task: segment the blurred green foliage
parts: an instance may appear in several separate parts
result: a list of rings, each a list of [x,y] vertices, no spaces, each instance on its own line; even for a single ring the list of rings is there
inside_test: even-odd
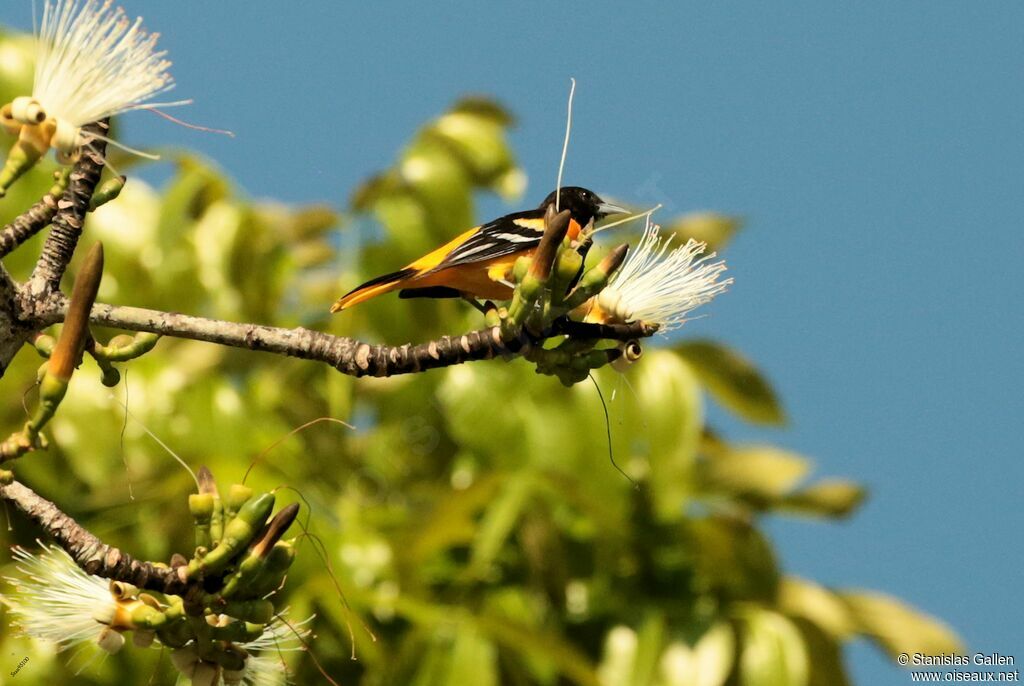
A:
[[[185,498],[195,489],[190,476],[144,432],[146,426],[193,466],[208,465],[220,481],[237,481],[259,455],[248,484],[260,490],[286,485],[278,501],[300,500],[327,557],[322,559],[312,538],[304,538],[289,584],[292,618],[316,613],[314,654],[339,684],[442,686],[569,683],[606,686],[839,685],[847,683],[841,645],[858,636],[868,637],[888,652],[952,652],[958,640],[939,623],[881,594],[829,589],[787,574],[758,524],[765,514],[790,513],[822,518],[845,517],[862,501],[863,488],[845,480],[806,481],[812,464],[801,456],[767,445],[733,445],[704,425],[706,395],[749,422],[780,425],[786,416],[766,377],[741,354],[719,342],[657,340],[624,376],[606,368],[594,375],[609,401],[611,450],[637,487],[610,465],[604,411],[592,384],[566,388],[520,361],[489,361],[407,377],[354,380],[317,364],[165,338],[146,356],[125,366],[121,386],[106,390],[92,361],[85,362],[50,429],[52,448],[17,461],[16,475],[107,541],[143,558],[166,561],[173,552],[190,553],[192,532]],[[183,152],[172,155],[173,179],[160,191],[132,177],[119,198],[90,217],[83,245],[102,238],[108,256],[101,301],[285,326],[308,326],[382,342],[418,341],[479,326],[479,315],[461,303],[380,299],[331,319],[325,312],[336,296],[365,278],[394,268],[475,223],[474,193],[487,189],[517,199],[526,182],[504,137],[512,117],[498,104],[479,98],[462,101],[420,130],[393,165],[355,190],[347,217],[325,206],[293,207],[249,200],[211,162]],[[0,610],[0,672],[5,676],[27,655],[16,684],[81,684],[174,683],[173,671],[159,650],[127,650],[81,669],[91,652],[69,657],[11,631]],[[3,379],[0,432],[21,427],[39,359],[26,348]],[[23,37],[0,37],[0,102],[28,91],[29,66]],[[698,215],[670,222],[672,229],[725,246],[740,224],[724,215]],[[34,170],[0,205],[5,223],[39,196],[50,183],[51,163]],[[39,236],[4,261],[18,279],[27,275],[42,243]],[[325,683],[310,657],[291,658],[295,684]],[[30,546],[38,532],[15,516],[0,540]],[[320,416],[346,419],[355,430],[324,421],[282,441],[292,429]],[[353,612],[341,603],[329,570],[333,570]]]

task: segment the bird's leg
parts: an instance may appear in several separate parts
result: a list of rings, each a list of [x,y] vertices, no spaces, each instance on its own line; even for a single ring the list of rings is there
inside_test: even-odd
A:
[[[496,306],[489,300],[482,303],[475,298],[463,293],[462,298],[480,312],[486,316],[490,310],[496,309]]]

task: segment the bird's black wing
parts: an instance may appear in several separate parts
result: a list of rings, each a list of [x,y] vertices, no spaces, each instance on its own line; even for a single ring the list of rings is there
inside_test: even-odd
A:
[[[431,272],[461,265],[487,261],[496,258],[513,254],[536,247],[539,243],[544,231],[543,213],[539,210],[531,210],[503,216],[481,226],[479,230],[445,257]]]

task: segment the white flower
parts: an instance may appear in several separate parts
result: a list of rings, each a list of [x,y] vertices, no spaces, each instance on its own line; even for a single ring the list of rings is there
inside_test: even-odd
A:
[[[314,615],[301,622],[291,623],[285,619],[286,608],[272,622],[265,626],[261,635],[252,641],[236,645],[248,654],[241,670],[233,671],[223,669],[214,663],[202,660],[194,642],[171,652],[171,660],[177,670],[194,684],[224,684],[231,686],[242,684],[246,686],[283,686],[288,683],[288,669],[283,653],[306,650],[305,642],[312,632],[304,626],[313,620]]]
[[[595,299],[586,317],[588,321],[632,322],[639,321],[658,325],[662,334],[679,328],[687,321],[689,312],[709,301],[733,283],[733,279],[718,280],[727,267],[723,261],[711,262],[715,253],[700,258],[707,244],[693,239],[669,252],[674,235],[664,240],[659,235],[659,227],[648,218],[643,236],[635,249],[631,250],[625,262]]]
[[[282,686],[288,682],[287,666],[283,658],[283,653],[305,650],[305,642],[312,632],[304,626],[314,620],[312,616],[299,623],[287,623],[282,619],[271,622],[260,637],[242,646],[252,654],[247,660],[243,681],[247,686]]]
[[[106,624],[117,610],[117,603],[109,589],[109,581],[88,574],[79,568],[68,554],[58,547],[43,545],[44,550],[39,556],[17,546],[13,551],[19,575],[5,579],[16,591],[11,594],[0,594],[0,598],[9,609],[17,626],[28,635],[57,643],[63,649],[79,643],[98,642],[110,633]]]
[[[15,589],[13,593],[0,594],[0,599],[9,609],[15,624],[27,635],[56,643],[61,650],[81,644],[95,643],[108,652],[116,652],[126,643],[122,631],[135,628],[130,618],[131,608],[142,604],[136,598],[118,600],[112,592],[110,582],[82,571],[64,550],[56,546],[43,544],[43,553],[37,555],[19,547],[13,548],[18,574],[4,579]],[[172,661],[179,670],[191,679],[199,673],[195,670],[214,668],[211,678],[222,679],[227,684],[244,684],[248,686],[284,686],[288,681],[288,669],[283,657],[285,653],[304,650],[311,632],[307,627],[314,617],[298,622],[287,622],[284,609],[254,641],[237,644],[248,653],[243,670],[233,673],[224,671],[212,664],[200,661],[194,642],[172,652]],[[136,641],[137,646],[149,645],[149,641]],[[153,640],[151,632],[144,637]]]
[[[25,135],[34,140],[36,147],[52,146],[65,156],[70,156],[84,141],[79,130],[82,126],[125,111],[143,108],[151,109],[186,103],[149,103],[151,98],[173,87],[173,80],[168,71],[171,63],[164,58],[165,52],[156,50],[157,34],[149,34],[141,27],[141,18],[131,22],[120,7],[113,7],[111,0],[47,0],[44,7],[40,31],[36,41],[36,63],[32,95],[15,98],[5,112],[5,123],[10,129],[20,124],[29,128]],[[132,152],[140,153],[101,136],[92,134]]]
[[[172,64],[164,58],[165,52],[155,52],[158,34],[149,34],[141,26],[141,17],[131,22],[120,7],[113,8],[111,1],[48,0],[44,8],[39,40],[33,95],[51,115],[78,126],[137,107],[149,99],[173,86],[173,80],[167,70]]]

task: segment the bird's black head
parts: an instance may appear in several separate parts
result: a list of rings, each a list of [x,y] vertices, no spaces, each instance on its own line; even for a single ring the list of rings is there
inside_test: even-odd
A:
[[[563,187],[557,192],[560,199],[558,205],[560,210],[569,210],[571,215],[581,226],[585,226],[592,218],[598,220],[612,214],[626,213],[626,209],[605,202],[592,191],[579,187],[569,186]],[[539,209],[544,210],[556,204],[556,192],[551,192],[541,204]]]

